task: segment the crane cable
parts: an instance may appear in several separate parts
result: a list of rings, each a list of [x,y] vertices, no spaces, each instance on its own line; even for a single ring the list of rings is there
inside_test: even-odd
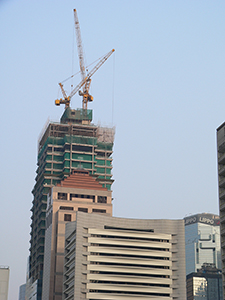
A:
[[[106,53],[105,55],[103,55],[99,58],[97,59],[89,65],[86,67],[86,70],[91,66],[96,63],[96,62],[101,60],[101,59],[107,55]],[[75,76],[80,73],[82,72],[80,71],[78,71],[78,72],[70,76],[62,81],[60,82],[63,83],[67,81]]]

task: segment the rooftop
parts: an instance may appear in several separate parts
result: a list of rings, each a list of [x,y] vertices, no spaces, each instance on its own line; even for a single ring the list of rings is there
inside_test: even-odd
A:
[[[83,169],[75,169],[77,170],[73,170],[71,174],[66,178],[56,185],[56,186],[61,187],[73,188],[86,189],[96,190],[107,191],[107,188],[103,188],[102,186],[93,176],[89,175],[89,172]]]

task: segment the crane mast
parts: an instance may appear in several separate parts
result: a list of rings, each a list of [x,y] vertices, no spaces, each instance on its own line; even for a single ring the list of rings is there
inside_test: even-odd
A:
[[[79,22],[76,9],[74,9],[74,13],[75,29],[76,34],[77,46],[79,61],[80,68],[82,80],[84,80],[84,79],[86,76],[84,61],[84,57],[82,44],[80,28]]]
[[[82,44],[80,27],[77,12],[75,8],[74,11],[75,28],[77,43],[78,55],[80,68],[82,81],[85,78],[86,74],[84,64],[84,60],[83,49]],[[93,97],[89,94],[89,90],[91,82],[90,76],[83,86],[83,91],[79,90],[79,95],[83,97],[82,103],[82,107],[83,109],[87,109],[87,103],[93,101]]]
[[[67,96],[62,83],[59,83],[64,99],[59,99],[55,100],[55,105],[65,104],[65,109],[69,107],[70,105],[71,98],[79,91],[79,95],[83,97],[82,102],[82,108],[86,110],[87,110],[87,103],[91,101],[93,101],[93,96],[90,95],[89,92],[91,82],[91,78],[94,74],[111,55],[115,50],[113,49],[104,56],[88,74],[86,74],[86,71],[84,61],[84,57],[81,36],[80,27],[76,9],[74,9],[74,14],[75,28],[77,44],[78,55],[81,75],[81,81],[71,92],[69,96]],[[80,90],[82,87],[82,91]]]

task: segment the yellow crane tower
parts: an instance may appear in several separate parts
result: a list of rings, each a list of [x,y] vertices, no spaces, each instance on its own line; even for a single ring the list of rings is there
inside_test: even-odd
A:
[[[55,100],[55,105],[65,104],[65,109],[70,106],[70,103],[71,99],[77,92],[79,89],[79,95],[83,97],[82,101],[82,105],[83,109],[87,109],[87,103],[91,101],[93,101],[93,96],[90,95],[89,92],[91,82],[91,78],[94,74],[104,63],[111,55],[115,50],[113,49],[106,54],[96,65],[91,71],[86,74],[86,69],[84,63],[84,59],[82,43],[81,36],[80,27],[79,23],[76,9],[74,9],[74,13],[75,27],[76,34],[77,46],[79,61],[81,76],[81,81],[71,92],[69,96],[67,96],[62,83],[59,83],[64,99],[59,99]]]

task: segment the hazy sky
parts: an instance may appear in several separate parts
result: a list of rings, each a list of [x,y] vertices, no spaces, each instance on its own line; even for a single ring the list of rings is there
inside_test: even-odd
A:
[[[1,160],[0,185],[1,195],[1,208],[0,212],[1,230],[0,265],[10,265],[10,275],[9,300],[18,299],[19,286],[25,282],[27,258],[29,254],[31,193],[34,184],[37,156],[37,139],[47,119],[58,121],[64,109],[63,105],[55,108],[54,100],[62,95],[57,84],[79,70],[79,66],[75,42],[73,8],[77,8],[80,25],[87,66],[115,47],[116,51],[92,78],[91,92],[95,101],[88,106],[94,111],[94,123],[116,127],[113,161],[113,192],[114,216],[135,218],[181,218],[191,213],[207,212],[218,213],[216,139],[216,128],[225,121],[225,17],[225,1],[175,0],[140,0],[89,1],[51,0],[0,0],[0,82],[1,116],[0,120]],[[64,86],[69,93],[71,84],[76,85],[81,80],[78,74]],[[81,107],[81,97],[75,95],[72,100],[72,108]]]

